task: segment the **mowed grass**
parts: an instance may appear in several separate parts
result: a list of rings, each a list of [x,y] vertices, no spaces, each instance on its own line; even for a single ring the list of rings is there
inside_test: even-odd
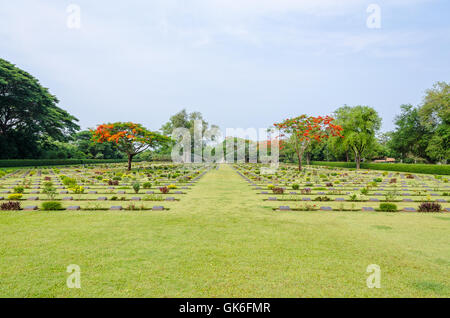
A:
[[[355,212],[277,212],[260,197],[228,166],[224,165],[217,171],[210,171],[180,202],[162,203],[171,211],[159,212],[148,211],[38,212],[0,212],[0,297],[450,297],[450,214]],[[81,289],[70,289],[66,287],[67,267],[70,263],[81,266]],[[381,289],[368,289],[366,267],[374,263],[381,267]]]

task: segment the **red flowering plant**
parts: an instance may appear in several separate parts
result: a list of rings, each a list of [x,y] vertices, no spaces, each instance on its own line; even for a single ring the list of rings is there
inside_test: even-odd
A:
[[[302,168],[302,161],[304,152],[313,140],[319,143],[331,137],[339,137],[343,138],[342,131],[343,130],[341,126],[333,124],[334,118],[327,116],[324,117],[320,116],[316,117],[304,115],[287,119],[279,123],[275,123],[274,127],[280,131],[280,138],[285,136],[290,138],[294,146],[294,148],[298,157],[300,171]]]
[[[155,132],[150,131],[143,127],[142,125],[130,122],[117,122],[115,123],[103,124],[98,126],[96,130],[92,131],[92,136],[94,141],[100,143],[107,142],[114,142],[119,150],[127,154],[128,160],[128,170],[130,171],[133,157],[142,152],[150,148],[155,148],[164,144],[170,140],[170,138]]]

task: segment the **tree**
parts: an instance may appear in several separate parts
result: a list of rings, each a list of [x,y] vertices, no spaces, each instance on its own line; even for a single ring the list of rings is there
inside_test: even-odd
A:
[[[115,123],[99,125],[96,130],[92,132],[94,141],[99,143],[108,142],[114,142],[119,150],[127,154],[128,160],[128,171],[130,171],[133,157],[142,152],[150,148],[155,148],[164,144],[170,140],[169,138],[158,133],[150,131],[143,127],[142,125],[129,122],[117,122]]]
[[[189,130],[191,138],[191,158],[194,159],[195,147],[195,121],[200,121],[202,124],[202,134],[203,138],[202,142],[198,144],[198,147],[202,146],[201,147],[202,152],[210,141],[216,141],[213,139],[207,140],[205,137],[205,133],[209,127],[209,123],[205,120],[200,112],[193,112],[189,113],[184,109],[169,118],[171,119],[165,124],[160,129],[165,136],[171,136],[174,129],[177,128],[185,128]],[[162,154],[170,154],[172,150],[170,147],[162,149]],[[211,128],[216,128],[219,126],[211,125]],[[197,149],[198,152],[201,149]]]
[[[419,110],[420,117],[423,121],[426,128],[431,132],[432,136],[427,144],[426,153],[433,161],[447,161],[450,157],[450,85],[445,82],[438,82],[434,84],[432,89],[427,90],[422,105]]]
[[[333,124],[334,119],[328,116],[324,117],[309,117],[306,115],[302,115],[294,118],[287,119],[279,123],[275,123],[274,125],[281,133],[280,137],[287,136],[294,146],[298,159],[299,171],[302,169],[302,160],[304,152],[313,140],[319,143],[324,140],[332,136],[344,138],[341,133],[342,127]]]
[[[18,68],[14,65],[4,59],[0,59],[0,154],[4,156],[30,157],[30,153],[34,156],[38,156],[38,142],[43,138],[50,137],[59,141],[67,141],[70,135],[79,129],[76,118],[57,106],[58,100],[55,96],[49,93],[48,89],[41,86],[38,80],[28,73]]]
[[[396,116],[394,121],[396,128],[391,136],[390,147],[396,152],[400,154],[402,159],[404,159],[409,156],[416,158],[425,158],[427,145],[430,138],[430,132],[424,124],[419,115],[419,108],[413,106],[409,104],[401,105],[401,114]]]
[[[356,168],[359,169],[361,160],[367,151],[371,150],[374,146],[376,142],[375,134],[381,128],[381,119],[378,114],[373,108],[366,106],[354,106],[356,107],[343,106],[335,111],[336,121],[343,129],[345,136],[345,140],[344,145],[348,146],[353,151],[355,156]]]

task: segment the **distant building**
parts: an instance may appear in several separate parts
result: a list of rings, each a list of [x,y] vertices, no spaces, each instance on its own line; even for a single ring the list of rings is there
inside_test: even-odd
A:
[[[396,159],[395,158],[391,158],[385,157],[386,158],[374,160],[373,162],[376,163],[395,163],[396,161]]]

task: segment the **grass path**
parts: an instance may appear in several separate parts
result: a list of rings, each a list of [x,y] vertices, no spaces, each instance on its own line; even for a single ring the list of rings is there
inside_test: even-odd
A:
[[[450,296],[450,216],[434,214],[394,214],[358,212],[275,212],[270,208],[278,203],[263,202],[228,165],[207,173],[181,202],[165,203],[171,210],[167,212],[133,212],[127,211],[109,212],[6,212],[0,214],[0,296],[33,297],[288,297],[387,297]],[[70,263],[81,266],[82,289],[67,289],[65,269]],[[366,266],[377,263],[382,269],[380,290],[366,288]]]

